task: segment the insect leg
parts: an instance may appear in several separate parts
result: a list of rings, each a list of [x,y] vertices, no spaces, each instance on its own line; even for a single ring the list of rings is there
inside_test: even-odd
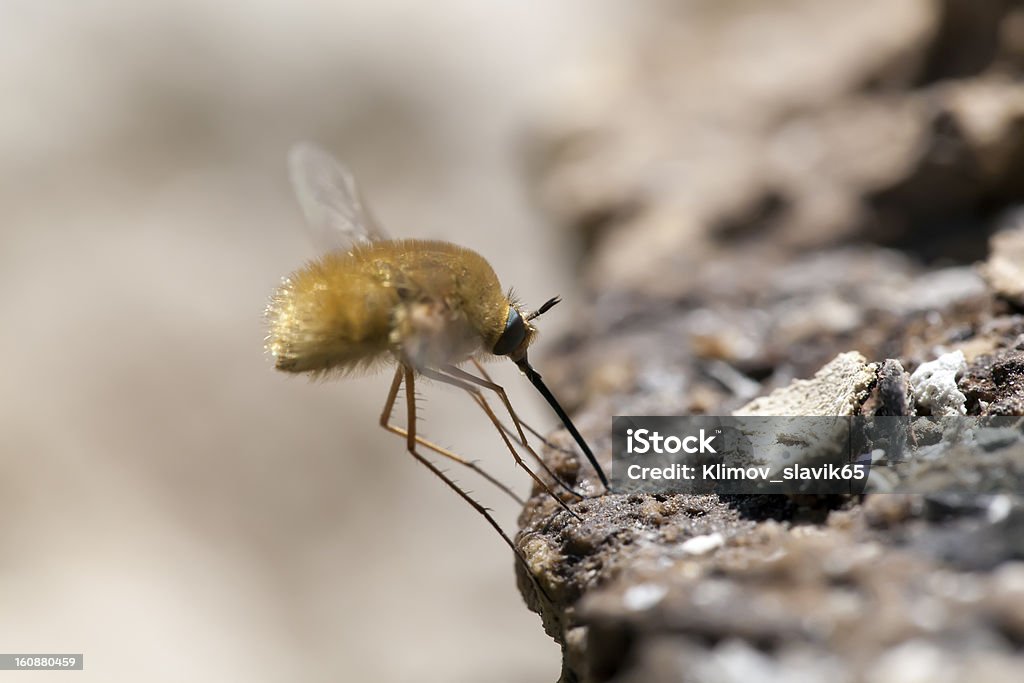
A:
[[[479,378],[453,365],[444,365],[443,370],[449,374],[493,391],[503,403],[515,426],[518,436],[518,440],[551,478],[555,481],[564,489],[578,498],[585,497],[573,489],[554,474],[548,466],[528,443],[522,427],[525,425],[514,411],[503,387],[490,379],[477,362],[477,368],[485,374],[485,378]],[[501,423],[500,428],[505,432],[505,426]]]
[[[531,469],[524,462],[501,427],[501,423],[490,407],[479,388],[461,379],[436,370],[424,368],[419,370],[424,376],[462,389],[467,392],[484,411],[493,424],[515,460],[545,492],[549,494],[560,506],[576,519],[581,519],[576,513],[572,511],[562,499],[555,495],[548,485]]]
[[[527,431],[543,443],[546,447],[566,453],[572,454],[571,450],[550,441],[541,433],[524,420],[517,416],[513,419],[518,419],[519,424]],[[476,358],[469,359],[474,365],[483,378],[489,382],[496,384],[484,367]],[[510,432],[510,430],[505,426],[506,432]]]
[[[423,446],[470,469],[508,495],[520,505],[524,504],[524,500],[507,486],[478,466],[475,462],[464,459],[453,452],[416,435],[413,427],[412,435],[414,442]],[[390,424],[391,415],[403,377],[403,370],[401,365],[397,370],[383,410],[380,419],[380,424],[385,430],[406,438],[408,446],[410,431],[396,425]],[[409,389],[409,396],[413,395]]]
[[[387,411],[388,415],[393,406],[398,389],[403,377],[407,388],[406,396],[408,429],[407,434],[407,449],[409,453],[454,491],[488,522],[511,549],[533,584],[550,603],[551,599],[533,574],[525,558],[486,508],[475,500],[457,484],[429,460],[421,455],[416,449],[417,438],[415,434],[416,410],[414,391],[414,370],[399,365],[389,396]]]

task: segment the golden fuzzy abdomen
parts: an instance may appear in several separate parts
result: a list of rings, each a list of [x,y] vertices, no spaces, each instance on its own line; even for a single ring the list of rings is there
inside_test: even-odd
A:
[[[349,252],[333,252],[292,274],[273,296],[266,313],[270,329],[266,345],[279,370],[319,374],[334,370],[346,372],[363,370],[391,357],[414,367],[436,367],[490,351],[504,329],[510,305],[492,268],[478,253],[446,242],[422,240],[395,240],[356,246]]]
[[[308,372],[319,374],[331,371],[350,372],[364,370],[387,357],[389,349],[390,318],[397,296],[393,288],[384,286],[380,272],[370,262],[354,258],[351,254],[338,252],[329,254],[290,275],[272,297],[266,313],[269,329],[265,347],[274,358],[276,369],[291,372]]]

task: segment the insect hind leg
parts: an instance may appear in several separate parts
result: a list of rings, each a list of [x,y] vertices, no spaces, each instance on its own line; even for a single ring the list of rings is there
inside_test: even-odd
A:
[[[378,423],[387,431],[405,438],[407,442],[407,449],[412,449],[415,443],[421,445],[473,471],[509,496],[519,504],[523,505],[525,501],[510,488],[474,462],[463,458],[450,450],[426,440],[415,433],[415,409],[409,413],[409,430],[390,423],[390,419],[396,402],[399,390],[403,381],[404,369],[400,366],[397,370],[384,407]],[[415,405],[416,396],[411,383],[407,383],[407,401]]]
[[[399,366],[392,384],[381,419],[382,425],[387,423],[397,398],[398,390],[403,380],[407,387],[406,400],[408,427],[406,431],[406,443],[408,452],[466,502],[485,519],[512,551],[533,585],[542,596],[550,603],[551,599],[531,570],[529,564],[511,539],[496,521],[488,509],[474,499],[453,480],[429,460],[417,451],[416,446],[420,442],[415,433],[416,415],[416,408],[414,392],[414,371],[410,368]]]

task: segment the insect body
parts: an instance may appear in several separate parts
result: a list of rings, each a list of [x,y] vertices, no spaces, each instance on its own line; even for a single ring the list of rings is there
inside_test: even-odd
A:
[[[522,426],[502,387],[492,382],[478,360],[491,356],[508,356],[550,404],[592,464],[606,489],[606,477],[581,435],[528,361],[526,352],[538,333],[531,321],[559,301],[555,297],[536,311],[527,312],[508,294],[503,293],[498,278],[484,257],[471,250],[443,241],[389,239],[365,208],[349,171],[326,152],[309,145],[297,145],[289,155],[290,174],[306,218],[325,254],[288,277],[272,297],[266,313],[269,329],[266,346],[278,370],[317,376],[358,372],[392,362],[398,366],[379,422],[385,429],[405,437],[408,451],[481,513],[515,551],[514,546],[489,513],[419,452],[419,445],[475,470],[512,495],[509,489],[460,456],[417,435],[414,387],[419,376],[459,387],[468,392],[498,430],[510,452],[539,485],[569,509],[521,459],[509,437],[517,440],[546,469],[527,442]],[[503,426],[484,396],[484,388],[498,396],[513,421],[514,432]],[[402,383],[406,388],[407,425],[404,429],[389,422]],[[481,374],[471,374],[458,366],[469,361]]]
[[[460,363],[487,349],[494,349],[505,330],[512,305],[502,293],[498,279],[486,261],[477,253],[447,242],[416,240],[395,240],[360,245],[347,252],[333,251],[292,275],[275,296],[270,307],[272,332],[269,346],[280,371],[322,373],[362,369],[396,357],[415,367],[434,367]],[[527,345],[532,335],[521,340]]]

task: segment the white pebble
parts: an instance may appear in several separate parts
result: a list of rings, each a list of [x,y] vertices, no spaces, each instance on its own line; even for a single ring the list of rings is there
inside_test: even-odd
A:
[[[958,350],[941,356],[935,360],[923,364],[916,369],[910,378],[915,401],[920,406],[928,408],[933,416],[953,416],[965,414],[966,396],[957,388],[956,377],[966,371],[966,362],[963,352]]]
[[[987,510],[987,518],[990,524],[996,524],[1002,521],[1008,517],[1013,507],[1013,503],[1011,499],[1008,495],[1002,494],[994,497],[989,504]]]
[[[628,588],[623,595],[623,602],[625,607],[630,610],[637,611],[648,609],[658,603],[667,593],[667,587],[659,584],[647,583],[643,583]]]
[[[903,683],[950,683],[961,679],[955,661],[936,645],[922,640],[911,640],[892,648],[880,656],[871,666],[866,679],[870,683],[889,683],[896,681]]]
[[[692,555],[703,555],[724,545],[724,538],[721,533],[716,532],[711,534],[694,537],[689,539],[681,544],[681,548],[684,553]]]

